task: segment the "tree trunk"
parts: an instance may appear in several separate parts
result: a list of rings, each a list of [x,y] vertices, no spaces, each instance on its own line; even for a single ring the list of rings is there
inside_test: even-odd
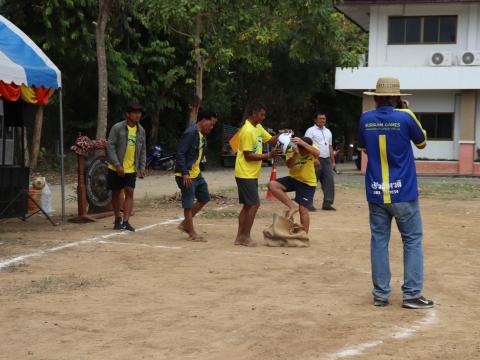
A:
[[[200,51],[201,39],[203,28],[203,14],[200,13],[196,15],[196,24],[194,38],[194,52],[196,67],[196,72],[195,91],[194,100],[191,106],[190,113],[189,121],[190,125],[196,122],[198,114],[203,98],[203,74],[205,65],[203,57]]]
[[[31,147],[30,164],[30,169],[35,170],[38,165],[39,155],[41,143],[41,137],[44,115],[44,106],[37,106],[35,117],[35,122],[33,131]]]
[[[108,107],[108,81],[107,62],[105,40],[105,29],[110,15],[112,0],[98,0],[98,6],[99,10],[96,27],[96,43],[98,72],[98,107],[97,124],[96,139],[106,139]]]
[[[160,118],[159,113],[158,111],[154,111],[150,116],[151,120],[150,140],[150,147],[154,146],[157,142],[158,141],[159,129]]]

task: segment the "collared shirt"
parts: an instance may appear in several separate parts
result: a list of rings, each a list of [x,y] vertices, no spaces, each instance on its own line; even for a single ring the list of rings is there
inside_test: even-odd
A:
[[[310,153],[306,154],[308,155],[302,156],[298,154],[295,160],[294,164],[289,170],[289,176],[307,185],[317,187],[317,180],[314,163],[316,159],[315,156]],[[294,156],[294,151],[290,148],[286,154],[286,159],[287,161]],[[316,145],[313,145],[313,147],[318,149]]]
[[[364,113],[360,119],[358,137],[358,149],[366,150],[368,157],[368,162],[365,180],[366,193],[368,202],[379,204],[385,204],[412,201],[418,199],[418,189],[415,162],[411,142],[422,149],[426,143],[426,132],[417,118],[410,110],[396,109],[390,106],[382,106]]]
[[[308,137],[312,139],[313,143],[317,146],[320,151],[320,158],[330,158],[330,146],[332,146],[332,134],[328,128],[324,127],[321,128],[315,125],[306,130],[305,137]]]
[[[262,161],[247,161],[244,155],[244,151],[249,151],[255,154],[262,154],[263,150],[263,143],[269,141],[272,137],[259,123],[254,127],[248,119],[247,120],[240,130],[238,143],[238,147],[235,166],[235,177],[249,179],[258,179],[261,169]]]

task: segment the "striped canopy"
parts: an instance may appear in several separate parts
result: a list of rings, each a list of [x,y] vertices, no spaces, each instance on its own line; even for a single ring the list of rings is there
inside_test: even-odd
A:
[[[17,27],[4,17],[0,15],[0,81],[6,84],[15,84],[19,86],[33,87],[40,88],[40,87],[58,89],[61,85],[61,74],[59,70],[38,46],[24,33]]]

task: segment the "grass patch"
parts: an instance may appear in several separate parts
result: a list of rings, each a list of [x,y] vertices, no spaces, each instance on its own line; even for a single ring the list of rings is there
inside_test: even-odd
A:
[[[20,227],[15,227],[3,226],[3,224],[0,228],[0,233],[25,232],[29,232],[36,231],[39,229],[37,228],[24,226]]]
[[[14,293],[19,296],[26,296],[35,294],[56,293],[70,291],[85,290],[89,288],[100,287],[104,287],[112,283],[102,276],[92,277],[91,278],[74,274],[67,274],[69,275],[53,276],[48,276],[36,280],[32,280],[25,285],[14,289]]]
[[[220,210],[208,209],[202,212],[202,217],[209,218],[238,218],[239,214],[239,211],[235,210]]]
[[[2,269],[2,270],[10,273],[17,272],[26,272],[27,270],[28,265],[26,263],[22,262],[18,263],[15,263],[8,266]]]
[[[480,184],[438,183],[434,183],[430,184],[423,184],[419,186],[419,191],[421,196],[432,198],[439,198],[449,200],[461,200],[465,201],[472,200],[480,198]]]

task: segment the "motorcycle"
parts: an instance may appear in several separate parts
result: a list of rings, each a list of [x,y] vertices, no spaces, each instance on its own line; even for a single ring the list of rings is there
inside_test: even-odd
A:
[[[158,170],[162,170],[169,171],[175,169],[175,153],[167,153],[163,146],[160,144],[155,144],[150,150],[147,155],[146,162],[146,167]]]

